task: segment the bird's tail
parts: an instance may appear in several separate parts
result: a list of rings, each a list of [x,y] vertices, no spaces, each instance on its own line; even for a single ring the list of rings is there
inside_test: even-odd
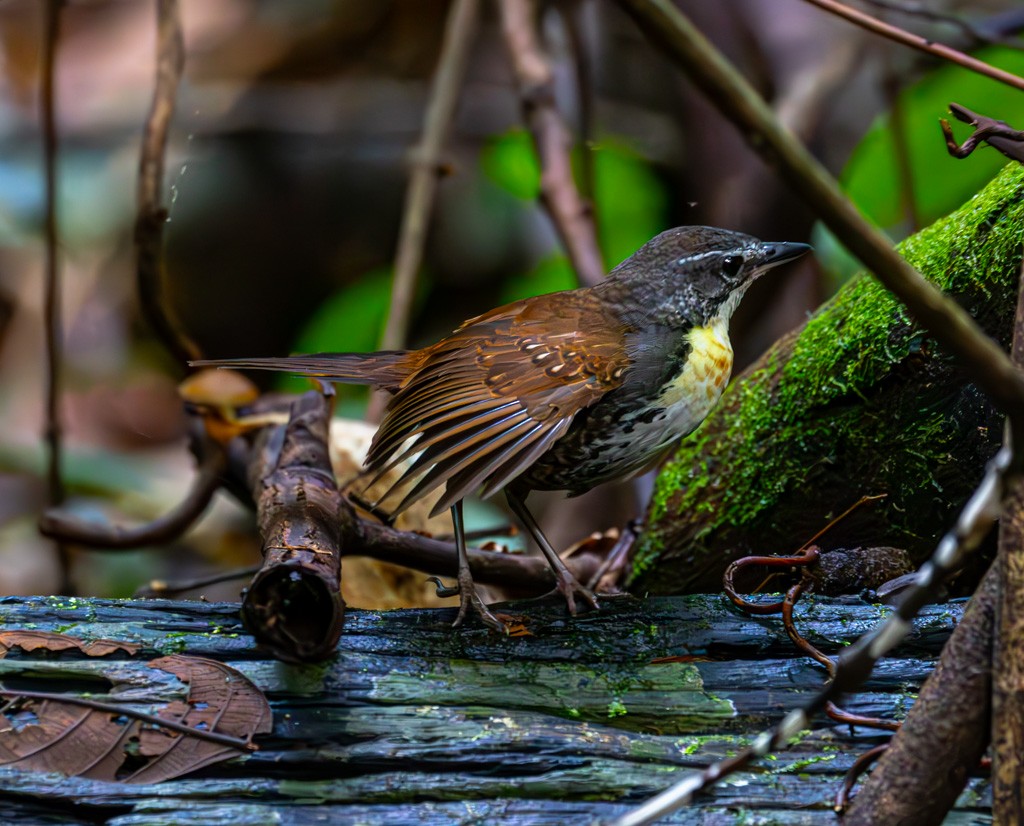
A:
[[[251,369],[287,372],[324,378],[334,382],[371,385],[387,389],[396,389],[412,370],[412,351],[380,351],[371,353],[324,353],[283,357],[200,360],[189,362],[192,367],[225,367],[235,369]]]

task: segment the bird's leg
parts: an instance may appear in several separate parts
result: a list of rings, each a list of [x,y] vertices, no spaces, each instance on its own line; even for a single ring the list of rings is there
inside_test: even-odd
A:
[[[512,488],[506,488],[505,492],[510,507],[537,543],[551,568],[556,580],[556,588],[564,597],[571,614],[576,615],[576,594],[581,597],[594,608],[599,608],[598,601],[594,593],[579,582],[552,547],[543,533],[539,525],[526,506],[525,496]]]
[[[437,592],[441,596],[451,596],[458,592],[460,599],[459,611],[453,627],[461,626],[471,606],[486,626],[500,633],[507,634],[507,628],[485,605],[477,592],[472,576],[469,564],[463,517],[462,501],[458,500],[451,508],[458,559],[457,589],[442,589],[439,580]]]

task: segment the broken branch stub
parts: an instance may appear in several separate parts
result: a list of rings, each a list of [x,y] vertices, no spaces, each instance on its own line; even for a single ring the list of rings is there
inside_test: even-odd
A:
[[[341,633],[345,607],[340,590],[341,560],[341,521],[347,506],[339,494],[330,463],[327,444],[331,407],[328,395],[312,390],[294,401],[287,426],[268,428],[260,435],[264,442],[257,452],[265,461],[254,463],[250,484],[257,507],[257,522],[263,541],[264,564],[245,593],[242,606],[242,621],[253,636],[279,659],[290,662],[322,661],[333,653]]]

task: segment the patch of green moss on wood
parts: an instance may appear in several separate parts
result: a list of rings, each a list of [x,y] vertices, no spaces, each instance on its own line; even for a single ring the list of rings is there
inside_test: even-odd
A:
[[[897,397],[898,411],[874,403],[882,389],[891,395],[902,371],[934,363],[949,371],[949,361],[908,317],[901,304],[872,277],[864,273],[847,284],[798,331],[784,338],[728,390],[718,410],[693,434],[686,438],[659,476],[635,563],[634,575],[650,574],[640,581],[663,580],[665,557],[700,562],[700,553],[714,550],[703,542],[715,533],[743,526],[758,527],[785,495],[791,495],[815,475],[816,466],[852,457],[851,477],[860,470],[856,463],[869,453],[880,456],[880,465],[863,474],[898,489],[901,478],[937,485],[963,428],[948,415],[947,398],[922,379],[920,392],[907,398]],[[1024,168],[1010,166],[961,209],[901,243],[898,249],[916,269],[963,305],[986,330],[1007,341],[1024,239]],[[678,547],[680,534],[670,524],[679,514],[699,515],[682,533],[691,550]],[[913,490],[883,490],[897,506],[923,496]],[[911,520],[901,526],[904,547],[922,538]],[[974,404],[969,395],[957,402],[962,407]],[[834,452],[822,452],[822,446],[832,444]]]

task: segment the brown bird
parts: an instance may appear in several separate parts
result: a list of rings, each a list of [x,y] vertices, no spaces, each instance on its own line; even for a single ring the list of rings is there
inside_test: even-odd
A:
[[[730,376],[733,361],[727,323],[747,289],[764,271],[803,255],[811,247],[798,243],[769,243],[732,231],[696,226],[668,230],[647,243],[596,286],[542,295],[514,302],[469,320],[436,344],[419,350],[202,361],[193,364],[285,371],[382,388],[393,394],[365,461],[370,484],[402,461],[412,460],[392,490],[408,488],[394,515],[443,484],[444,492],[431,515],[451,509],[459,555],[458,586],[462,604],[455,625],[461,624],[470,606],[492,629],[504,628],[478,597],[470,574],[463,527],[461,500],[477,491],[487,497],[503,487],[511,508],[539,545],[573,614],[577,595],[596,608],[596,597],[575,579],[541,531],[524,502],[530,490],[565,490],[576,496],[605,481],[627,477],[651,468],[678,439],[695,429],[715,406]]]

